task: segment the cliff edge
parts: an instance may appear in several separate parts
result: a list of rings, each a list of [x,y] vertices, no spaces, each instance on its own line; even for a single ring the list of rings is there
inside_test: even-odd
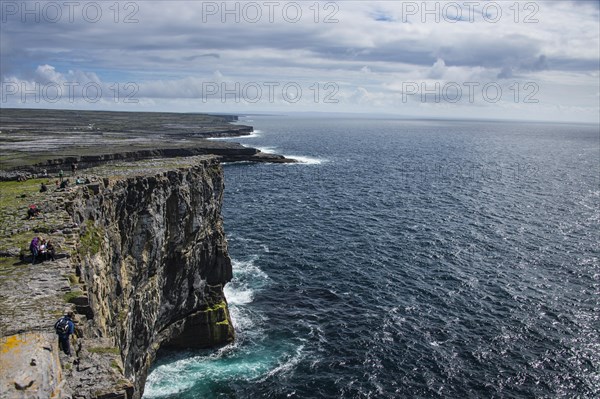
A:
[[[3,311],[0,317],[0,390],[2,397],[140,398],[149,369],[160,348],[208,348],[226,344],[234,339],[234,333],[222,287],[233,277],[223,229],[221,210],[224,183],[222,168],[215,156],[196,156],[185,158],[157,159],[101,166],[85,170],[90,183],[39,193],[38,188],[43,179],[3,183],[0,206],[3,242],[0,246],[0,307]],[[76,328],[78,337],[75,347],[79,360],[75,362],[60,353],[51,326],[66,303],[77,311]],[[54,240],[58,260],[31,265],[27,255],[28,242],[35,234]],[[32,202],[41,204],[42,213],[36,220],[23,220],[16,210]],[[21,362],[11,361],[18,351]]]

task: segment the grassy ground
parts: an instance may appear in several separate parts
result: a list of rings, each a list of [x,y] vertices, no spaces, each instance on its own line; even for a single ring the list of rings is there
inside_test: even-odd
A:
[[[71,224],[71,219],[62,205],[68,193],[57,191],[53,179],[47,178],[43,179],[33,179],[22,182],[10,181],[0,183],[0,253],[15,253],[29,254],[29,244],[34,235],[39,235],[47,239],[52,239],[57,245],[64,241],[64,235],[53,237],[53,233]],[[39,215],[28,219],[27,212],[30,205],[35,205],[41,211]],[[45,183],[49,189],[46,193],[39,193],[41,183]]]

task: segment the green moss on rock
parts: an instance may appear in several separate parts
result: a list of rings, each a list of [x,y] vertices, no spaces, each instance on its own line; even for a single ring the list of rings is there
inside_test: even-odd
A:
[[[84,293],[83,292],[79,290],[74,290],[76,291],[71,291],[65,294],[64,297],[65,302],[71,303],[69,302],[71,302],[75,299],[84,295]]]
[[[94,225],[93,221],[87,220],[84,234],[80,238],[80,243],[79,252],[82,254],[88,254],[93,255],[99,252],[100,250],[104,234],[103,229]]]

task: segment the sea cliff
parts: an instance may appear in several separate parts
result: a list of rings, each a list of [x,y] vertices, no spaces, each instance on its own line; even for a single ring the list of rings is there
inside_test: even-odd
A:
[[[0,391],[4,397],[140,398],[149,369],[160,348],[206,348],[227,344],[235,337],[222,287],[233,277],[221,216],[224,183],[222,168],[214,155],[140,161],[102,166],[85,170],[91,182],[62,191],[51,189],[49,193],[38,193],[39,182],[3,182],[12,190],[4,190],[2,197],[2,224],[20,219],[8,208],[35,201],[43,205],[44,212],[39,219],[16,224],[0,231],[6,238],[0,248],[2,258],[0,296],[0,309],[14,309],[0,317],[0,366]],[[66,303],[77,311],[77,362],[59,355],[51,325]],[[27,262],[26,247],[34,231],[52,238],[59,246],[57,261],[31,265]],[[13,289],[24,285],[41,296]],[[14,257],[18,251],[24,259],[20,264]],[[15,355],[23,359],[17,362],[10,361]]]

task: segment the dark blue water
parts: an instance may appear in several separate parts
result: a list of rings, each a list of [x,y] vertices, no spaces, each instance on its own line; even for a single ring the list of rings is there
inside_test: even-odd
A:
[[[234,280],[226,288],[238,337],[237,342],[218,351],[178,354],[161,359],[148,380],[146,398],[515,398],[600,398],[600,190],[599,186],[600,144],[597,126],[474,122],[442,122],[353,119],[295,119],[283,117],[254,117],[244,122],[259,130],[257,137],[235,139],[245,144],[262,147],[306,161],[296,165],[226,165],[225,227],[234,264]]]

